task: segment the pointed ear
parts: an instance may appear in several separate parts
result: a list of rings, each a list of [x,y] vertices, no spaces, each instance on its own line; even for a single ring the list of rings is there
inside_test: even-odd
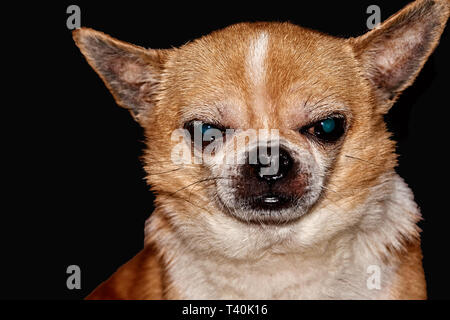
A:
[[[381,112],[387,112],[401,92],[412,83],[428,58],[435,48],[443,31],[450,12],[450,0],[418,0],[410,4],[376,28],[361,37],[354,39],[350,39],[354,49],[356,57],[360,62],[364,75],[370,82],[374,88],[378,100],[378,104],[382,106]]]
[[[117,103],[121,106],[130,110],[134,117],[137,119],[145,112],[152,108],[155,102],[155,98],[158,88],[165,58],[166,50],[157,50],[147,49],[123,42],[115,39],[103,33],[87,28],[81,28],[73,31],[73,37],[76,44],[79,48],[91,67],[96,71],[113,95]]]

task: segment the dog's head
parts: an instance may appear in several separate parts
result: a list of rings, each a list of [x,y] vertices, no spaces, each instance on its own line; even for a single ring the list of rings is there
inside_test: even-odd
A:
[[[394,143],[389,139],[383,118],[401,92],[410,85],[437,44],[449,14],[449,1],[422,0],[414,2],[373,30],[358,38],[340,39],[286,23],[241,23],[213,33],[178,48],[163,50],[146,49],[116,40],[100,32],[84,28],[74,31],[75,41],[90,64],[102,78],[120,105],[129,109],[145,131],[148,147],[144,158],[149,183],[158,195],[157,203],[168,208],[184,223],[206,223],[206,216],[219,215],[244,223],[275,224],[279,225],[294,223],[333,203],[339,212],[323,214],[316,230],[349,225],[357,218],[344,214],[364,201],[383,173],[391,171],[395,165]]]

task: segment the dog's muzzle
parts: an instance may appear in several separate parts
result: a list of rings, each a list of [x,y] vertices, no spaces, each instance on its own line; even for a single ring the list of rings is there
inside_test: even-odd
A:
[[[255,162],[247,155],[247,162],[242,167],[239,182],[237,186],[237,194],[241,201],[249,208],[259,210],[266,210],[274,211],[289,207],[294,205],[296,200],[300,198],[304,191],[305,182],[302,176],[297,173],[298,169],[298,165],[288,150],[283,147],[279,147],[274,153],[270,148],[264,153],[258,155]],[[249,154],[257,151],[253,150]]]

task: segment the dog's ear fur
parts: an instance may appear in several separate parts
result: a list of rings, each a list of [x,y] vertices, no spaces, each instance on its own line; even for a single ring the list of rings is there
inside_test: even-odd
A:
[[[166,50],[157,50],[147,49],[117,40],[103,33],[87,28],[81,28],[73,31],[73,37],[77,45],[90,65],[99,75],[113,95],[117,103],[121,106],[130,110],[134,117],[138,120],[140,116],[151,108],[155,101],[154,99],[157,92],[163,67]]]
[[[412,83],[428,58],[435,48],[443,31],[450,12],[450,0],[419,0],[410,4],[377,27],[359,38],[351,39],[355,54],[361,65],[364,75],[370,82],[374,88],[378,104],[382,106],[380,111],[386,113],[402,91]]]

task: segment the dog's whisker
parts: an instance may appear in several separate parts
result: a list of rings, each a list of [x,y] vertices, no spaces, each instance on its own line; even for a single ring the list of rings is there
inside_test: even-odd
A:
[[[184,169],[187,169],[184,167],[180,167],[178,168],[166,171],[154,173],[148,174],[148,176],[160,175],[169,173],[177,171]]]
[[[172,195],[178,193],[178,192],[186,189],[194,185],[204,182],[213,180],[226,179],[231,179],[228,177],[212,177],[210,178],[202,179],[194,182],[179,189],[172,193]]]
[[[147,161],[146,159],[146,164],[156,164],[165,163],[173,165],[174,163],[174,162],[169,160],[153,161]]]
[[[200,189],[198,189],[198,192],[200,192],[207,188],[208,187],[214,184],[215,182],[216,181],[211,181],[208,183],[205,184],[207,185],[202,185],[204,186]],[[191,198],[192,194],[200,184],[196,184],[192,189],[189,194],[189,201]]]
[[[347,197],[345,196],[339,192],[331,188],[325,186],[321,186],[321,187],[323,190],[327,190],[332,192],[340,197],[339,201],[340,200],[341,200]]]
[[[379,165],[370,161],[356,157],[351,155],[345,154],[344,156],[348,158],[361,161],[375,166],[379,166]]]
[[[207,209],[201,206],[199,206],[190,201],[190,198],[189,200],[184,198],[177,195],[173,195],[169,194],[169,196],[174,197],[174,198],[182,200],[190,204],[195,207],[203,210],[209,213],[210,214],[212,213]],[[164,193],[166,192],[161,192]]]
[[[346,202],[340,205],[336,201],[332,201],[332,200],[328,198],[324,198],[323,200],[325,201],[325,206],[322,208],[326,208],[328,210],[332,211],[334,213],[338,214],[338,212],[336,212],[328,207],[331,205],[332,205],[336,207],[340,210],[341,210],[345,209],[341,206],[344,205],[349,202]],[[339,202],[341,200],[340,198]]]

